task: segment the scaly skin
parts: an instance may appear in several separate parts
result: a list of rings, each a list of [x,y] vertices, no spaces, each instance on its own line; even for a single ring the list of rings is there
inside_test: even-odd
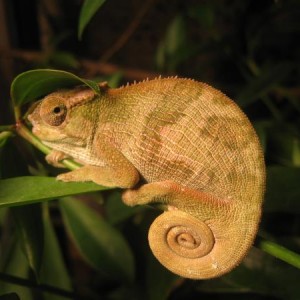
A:
[[[126,188],[122,198],[127,205],[138,205],[152,203],[162,203],[168,210],[157,218],[152,225],[149,232],[150,247],[160,262],[173,272],[187,278],[200,279],[217,277],[231,270],[243,259],[253,242],[259,224],[265,181],[265,173],[263,156],[258,139],[249,121],[236,104],[220,92],[205,84],[186,79],[169,78],[147,81],[117,89],[110,89],[101,84],[101,96],[94,95],[92,91],[86,88],[77,88],[67,91],[60,91],[50,94],[37,106],[29,118],[33,125],[33,132],[47,145],[54,149],[47,161],[57,166],[62,153],[84,164],[82,168],[71,172],[59,175],[58,179],[66,181],[82,181],[91,180],[102,185]]]

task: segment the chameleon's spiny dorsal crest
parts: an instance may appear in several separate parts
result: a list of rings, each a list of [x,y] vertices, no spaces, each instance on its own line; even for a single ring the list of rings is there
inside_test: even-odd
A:
[[[68,173],[59,175],[59,179],[66,181],[80,181],[91,180],[101,185],[122,187],[126,189],[123,195],[123,201],[129,205],[162,203],[167,210],[154,221],[149,231],[149,241],[151,249],[160,262],[173,272],[187,278],[200,279],[217,277],[231,270],[243,259],[253,242],[259,224],[265,181],[265,173],[263,155],[255,131],[245,115],[234,102],[219,91],[206,84],[187,79],[172,77],[164,79],[159,78],[136,83],[117,89],[104,89],[102,94],[81,105],[70,107],[63,123],[52,127],[40,114],[38,106],[29,117],[34,131],[55,152],[63,153],[83,163],[84,167]],[[74,101],[63,92],[56,92],[56,96],[61,96],[67,103]],[[58,165],[54,154],[47,157],[50,163]]]

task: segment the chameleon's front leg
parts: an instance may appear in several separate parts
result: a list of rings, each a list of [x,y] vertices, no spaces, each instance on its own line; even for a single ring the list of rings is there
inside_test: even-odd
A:
[[[96,156],[101,158],[102,166],[86,165],[73,171],[67,173],[61,174],[57,178],[58,180],[67,181],[92,181],[100,185],[111,187],[131,188],[135,186],[139,180],[139,173],[132,163],[126,159],[124,155],[102,137],[98,137],[94,140],[95,148],[94,146]]]
[[[171,271],[184,277],[198,279],[213,278],[221,275],[227,272],[237,265],[243,257],[245,250],[245,245],[249,248],[252,242],[253,236],[249,234],[251,226],[250,222],[242,218],[242,214],[238,211],[233,203],[225,200],[219,199],[209,194],[188,188],[171,181],[165,181],[146,184],[135,190],[126,190],[123,194],[123,201],[129,205],[161,203],[167,206],[168,210],[155,219],[150,228],[148,237],[150,246],[152,251],[159,261]]]

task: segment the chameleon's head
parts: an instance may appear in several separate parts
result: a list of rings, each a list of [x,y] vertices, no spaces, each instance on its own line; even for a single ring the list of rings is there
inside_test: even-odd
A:
[[[33,133],[43,141],[49,144],[54,143],[71,143],[74,145],[80,145],[84,144],[87,136],[92,128],[93,112],[90,105],[96,97],[94,92],[90,89],[85,87],[76,87],[75,89],[69,90],[61,90],[50,94],[43,99],[35,103],[30,109],[28,119],[31,123],[33,127],[32,129]]]

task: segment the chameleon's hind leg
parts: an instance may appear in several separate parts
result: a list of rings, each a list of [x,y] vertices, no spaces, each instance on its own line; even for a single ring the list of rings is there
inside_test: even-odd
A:
[[[172,181],[163,181],[159,182],[155,182],[142,185],[139,189],[128,189],[123,192],[122,198],[125,204],[130,205],[128,206],[151,204],[161,204],[166,207],[167,210],[179,209],[192,214],[205,215],[215,215],[225,209],[229,209],[230,206],[228,202],[217,198],[210,194],[189,188],[183,186]]]

